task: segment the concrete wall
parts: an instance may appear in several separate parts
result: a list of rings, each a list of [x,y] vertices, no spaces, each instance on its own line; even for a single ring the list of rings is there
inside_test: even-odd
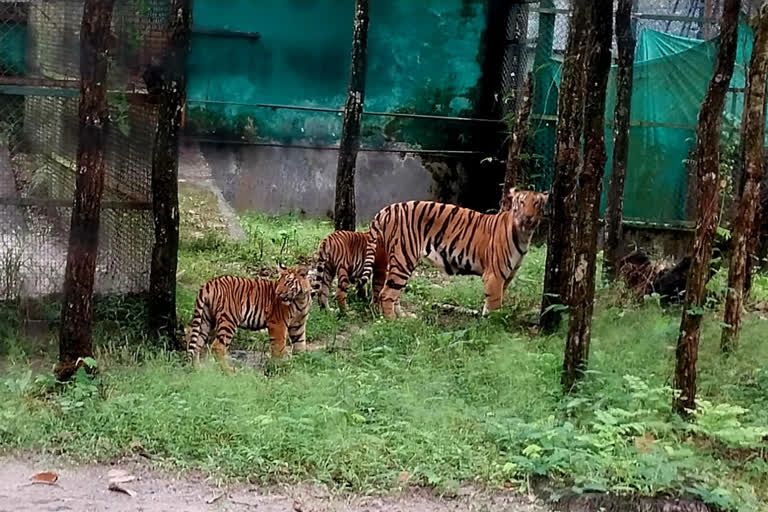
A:
[[[185,143],[186,151],[199,151],[213,179],[225,198],[238,211],[252,210],[272,214],[300,211],[312,217],[331,217],[334,207],[335,182],[338,152],[334,150],[273,147],[219,143]],[[415,199],[433,199],[436,186],[427,167],[435,167],[431,164],[424,164],[418,157],[396,153],[360,152],[357,161],[356,194],[358,222],[367,222],[383,207],[394,202]]]

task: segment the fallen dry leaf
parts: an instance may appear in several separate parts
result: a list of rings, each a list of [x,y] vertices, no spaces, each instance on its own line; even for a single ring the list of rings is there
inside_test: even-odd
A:
[[[128,471],[122,470],[110,470],[107,474],[108,478],[110,479],[123,477],[129,475]]]
[[[303,509],[301,503],[297,501],[294,501],[293,506],[293,510],[296,512],[303,512]]]
[[[40,472],[31,476],[30,479],[32,483],[36,483],[52,485],[58,480],[58,475],[53,472]]]
[[[399,483],[403,483],[405,482],[409,479],[409,475],[410,476],[408,471],[402,471],[399,475],[397,479],[398,484]]]
[[[123,493],[128,495],[132,497],[136,496],[136,492],[132,490],[113,482],[112,481],[109,485],[108,489],[111,491]]]

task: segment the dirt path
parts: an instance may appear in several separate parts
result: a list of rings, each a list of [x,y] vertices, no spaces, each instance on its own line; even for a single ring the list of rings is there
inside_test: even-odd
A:
[[[217,511],[304,512],[338,511],[343,512],[433,512],[468,511],[543,512],[545,509],[525,498],[508,493],[490,494],[467,491],[452,499],[441,499],[424,490],[412,490],[396,496],[382,497],[363,496],[345,497],[334,495],[321,487],[299,486],[266,489],[253,486],[217,488],[198,475],[187,475],[182,479],[151,470],[145,463],[127,462],[114,465],[71,466],[52,459],[30,458],[0,458],[0,512],[84,511],[103,511],[122,512],[133,511],[156,512],[165,511],[208,512]],[[109,471],[122,470],[137,479],[120,484],[136,493],[133,497],[109,490]],[[30,476],[40,471],[57,472],[58,478],[55,485],[37,484],[30,485]]]

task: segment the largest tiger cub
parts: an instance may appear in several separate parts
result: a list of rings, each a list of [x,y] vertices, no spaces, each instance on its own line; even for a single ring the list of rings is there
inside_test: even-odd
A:
[[[381,244],[387,258],[387,270],[382,289],[373,288],[374,297],[386,318],[393,318],[399,310],[399,298],[419,259],[424,257],[448,274],[466,274],[482,276],[485,290],[484,314],[499,308],[504,294],[527,252],[531,238],[541,219],[549,194],[513,189],[509,191],[511,202],[510,210],[495,214],[485,214],[454,205],[428,201],[411,201],[392,204],[380,210],[371,223],[363,279],[367,281],[378,270],[374,268],[377,244]],[[374,284],[382,279],[374,279]]]
[[[312,289],[307,269],[300,268],[286,269],[281,267],[278,281],[273,281],[226,276],[217,277],[205,283],[198,292],[188,340],[187,353],[198,363],[200,349],[206,342],[212,327],[216,328],[212,349],[220,364],[227,370],[231,369],[226,360],[226,355],[236,329],[240,327],[253,330],[268,329],[271,342],[271,355],[275,358],[283,357],[286,352],[286,341],[289,336],[294,352],[306,351],[306,322],[312,302]]]

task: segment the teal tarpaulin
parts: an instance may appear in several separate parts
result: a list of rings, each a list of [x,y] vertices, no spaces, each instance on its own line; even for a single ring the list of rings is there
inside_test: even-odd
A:
[[[707,41],[680,37],[644,28],[639,34],[635,55],[628,165],[625,189],[624,212],[625,218],[656,222],[679,222],[685,220],[685,201],[687,182],[687,171],[685,163],[694,139],[698,112],[714,68],[718,42],[717,38]],[[742,23],[739,29],[739,45],[731,88],[743,88],[748,60],[751,53],[753,35],[750,28]],[[613,114],[616,100],[615,65],[609,79],[606,102],[606,145],[608,160],[604,185],[603,208],[610,174],[613,143]],[[536,150],[546,156],[544,166],[550,169],[554,143],[554,128],[543,127],[536,135]],[[729,93],[724,112],[740,120],[743,101],[742,93]],[[549,109],[556,100],[561,62],[551,59],[550,65],[557,68],[553,78],[549,78],[549,86],[553,91],[544,107]],[[537,76],[552,75],[551,71],[537,69]],[[543,186],[549,186],[546,178]]]

